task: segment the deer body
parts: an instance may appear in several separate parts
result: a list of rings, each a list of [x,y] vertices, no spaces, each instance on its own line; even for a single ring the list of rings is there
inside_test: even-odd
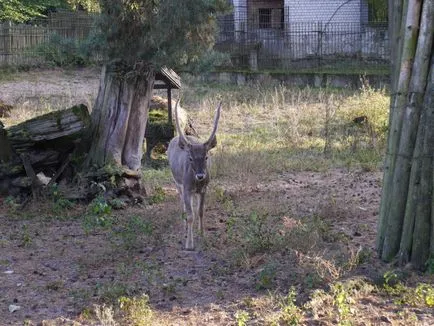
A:
[[[203,222],[204,204],[206,189],[210,179],[207,166],[208,151],[212,148],[215,147],[217,143],[215,135],[217,128],[220,112],[221,105],[218,107],[214,121],[214,126],[213,131],[210,137],[205,143],[201,143],[198,139],[192,136],[185,136],[179,126],[177,112],[178,102],[175,107],[175,117],[176,127],[179,135],[173,138],[170,142],[167,151],[169,163],[172,173],[181,201],[184,213],[186,214],[187,230],[187,238],[185,248],[188,250],[194,250],[193,231],[193,223],[197,217],[199,221],[199,229],[202,234],[204,230]]]

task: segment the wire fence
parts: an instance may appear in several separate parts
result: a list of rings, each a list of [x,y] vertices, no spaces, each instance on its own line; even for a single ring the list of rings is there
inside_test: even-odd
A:
[[[324,70],[337,72],[388,69],[389,61],[389,43],[386,22],[369,22],[368,12],[359,7],[351,13],[345,12],[342,16],[337,15],[338,11],[319,14],[312,9],[307,8],[298,15],[294,15],[294,10],[290,8],[248,8],[238,7],[233,14],[220,17],[218,22],[220,32],[217,39],[216,48],[230,56],[230,61],[224,68],[229,69],[304,71],[313,70],[317,71]],[[303,13],[315,17],[317,21],[312,21],[309,16],[301,17]],[[319,7],[315,10],[321,11]]]
[[[243,6],[234,7],[234,13],[218,18],[219,32],[216,41],[215,49],[227,54],[231,60],[219,68],[239,70],[315,71],[347,72],[352,71],[378,71],[382,69],[387,71],[389,63],[389,43],[386,23],[370,21],[370,9],[362,6],[362,0],[344,1],[326,0],[319,6],[317,1],[297,2],[297,7],[279,7],[283,1],[274,1],[266,2],[267,7],[263,8],[265,1],[253,1],[249,7]],[[93,30],[94,26],[95,16],[80,12],[58,12],[50,14],[47,18],[27,24],[0,23],[0,66],[34,65],[48,61],[55,61],[59,65],[80,46]]]

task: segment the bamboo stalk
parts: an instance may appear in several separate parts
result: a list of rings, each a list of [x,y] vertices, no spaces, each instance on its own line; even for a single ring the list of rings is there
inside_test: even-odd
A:
[[[392,75],[395,80],[392,80],[392,94],[390,106],[389,129],[384,170],[382,196],[380,208],[380,215],[377,230],[377,237],[376,246],[380,256],[383,256],[384,242],[387,228],[390,223],[389,218],[389,212],[393,199],[391,198],[393,186],[393,179],[395,168],[395,162],[399,146],[402,124],[403,109],[406,103],[410,81],[411,69],[411,64],[415,55],[417,34],[415,27],[419,23],[420,3],[416,0],[402,0],[396,4],[397,8],[402,2],[402,15],[400,24],[397,22],[400,17],[394,16],[394,34],[404,35],[403,37],[395,36],[391,38],[397,44],[395,53],[391,53],[391,56],[395,56],[395,71]]]
[[[421,112],[424,105],[424,95],[429,67],[429,59],[431,55],[433,40],[432,5],[432,1],[425,1],[422,12],[420,26],[420,32],[418,33],[418,23],[421,8],[409,8],[408,18],[412,17],[407,27],[412,32],[408,44],[404,44],[404,53],[406,49],[411,53],[412,49],[416,48],[414,62],[403,62],[402,66],[410,65],[410,71],[411,75],[407,75],[407,69],[401,69],[400,80],[403,84],[406,78],[410,78],[409,95],[409,101],[403,111],[398,152],[395,159],[392,182],[393,187],[390,198],[394,204],[390,206],[387,227],[385,231],[382,258],[386,260],[392,259],[399,250],[402,237],[404,217],[406,212],[407,196],[409,193],[409,184],[411,169],[412,168],[411,161],[415,150],[415,146]],[[415,209],[420,210],[419,205]]]
[[[420,41],[420,49],[418,45],[417,58],[422,62],[419,66],[415,61],[415,75],[421,75],[420,82],[427,71],[429,71],[428,77],[421,86],[417,87],[425,89],[425,93],[423,117],[424,122],[421,127],[425,127],[425,132],[423,140],[423,153],[421,161],[422,165],[420,188],[421,194],[418,203],[416,213],[416,219],[414,229],[411,257],[411,261],[414,267],[418,269],[424,269],[430,254],[430,243],[434,237],[434,233],[432,233],[432,223],[431,219],[432,211],[433,186],[432,182],[433,174],[434,126],[433,114],[434,96],[434,55],[432,51],[434,40],[434,5],[432,1],[425,1],[423,7],[421,22]]]

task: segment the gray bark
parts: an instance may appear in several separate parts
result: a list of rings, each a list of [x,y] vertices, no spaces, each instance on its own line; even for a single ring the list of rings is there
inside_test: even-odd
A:
[[[141,167],[142,147],[148,114],[149,102],[151,98],[156,73],[150,67],[134,67],[138,69],[126,74],[120,65],[114,64],[103,68],[98,96],[92,114],[91,146],[86,161],[86,166],[100,168],[112,164],[123,169],[136,171]]]

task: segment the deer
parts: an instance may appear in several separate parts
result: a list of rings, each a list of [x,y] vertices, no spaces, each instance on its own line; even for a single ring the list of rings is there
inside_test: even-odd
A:
[[[213,128],[211,134],[207,140],[203,143],[196,136],[186,136],[180,127],[178,116],[178,100],[175,106],[174,114],[175,118],[175,124],[178,135],[171,140],[168,146],[167,153],[169,164],[176,187],[181,200],[181,204],[183,208],[183,213],[186,217],[187,234],[185,250],[194,250],[193,229],[194,218],[198,218],[200,235],[204,234],[204,225],[203,220],[206,190],[210,180],[207,161],[208,161],[208,152],[217,145],[216,133],[218,125],[222,103],[220,102],[215,114]]]

